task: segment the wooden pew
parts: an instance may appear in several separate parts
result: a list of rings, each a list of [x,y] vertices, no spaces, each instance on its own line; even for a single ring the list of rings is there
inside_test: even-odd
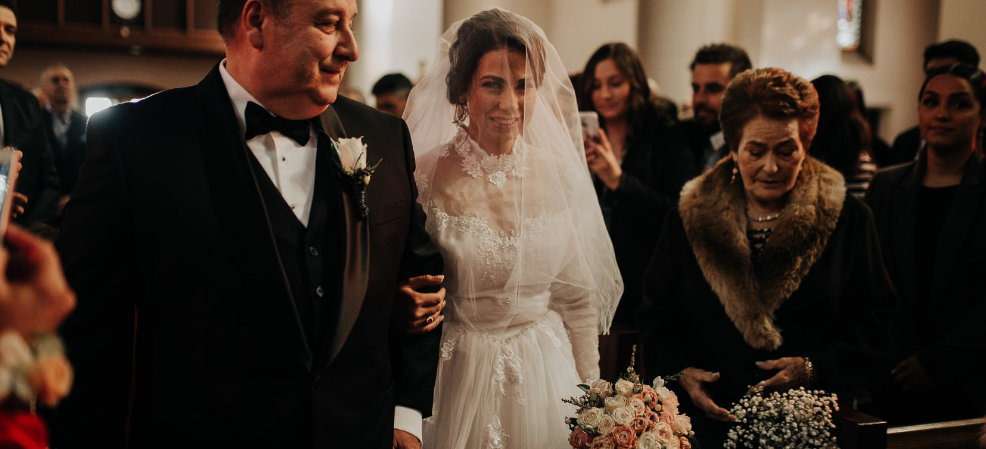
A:
[[[833,420],[836,426],[835,433],[838,445],[842,449],[915,449],[922,448],[945,449],[982,449],[978,444],[979,436],[984,424],[983,418],[906,426],[888,427],[886,421],[849,408],[844,408],[833,414]]]

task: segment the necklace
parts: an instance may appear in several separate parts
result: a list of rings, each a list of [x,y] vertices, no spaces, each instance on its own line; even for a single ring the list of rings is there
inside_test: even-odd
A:
[[[757,223],[761,223],[773,221],[780,217],[780,213],[758,217],[753,217],[748,214],[748,218],[752,221]]]

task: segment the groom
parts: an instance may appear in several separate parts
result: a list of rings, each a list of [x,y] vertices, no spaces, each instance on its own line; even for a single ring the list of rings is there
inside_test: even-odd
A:
[[[336,95],[347,64],[359,57],[352,26],[357,0],[219,0],[219,26],[228,54],[197,86],[163,92],[139,102],[117,106],[91,118],[88,129],[89,154],[67,207],[58,246],[68,279],[78,296],[78,307],[62,330],[76,374],[75,390],[50,418],[52,447],[149,448],[201,447],[378,448],[419,446],[421,416],[430,414],[441,330],[410,336],[390,329],[406,328],[393,311],[414,303],[440,303],[442,294],[423,292],[438,285],[443,262],[426,234],[413,177],[414,162],[407,126],[399,119]],[[365,210],[359,200],[364,193],[348,178],[331,141],[362,136],[370,166],[380,161],[365,190]]]

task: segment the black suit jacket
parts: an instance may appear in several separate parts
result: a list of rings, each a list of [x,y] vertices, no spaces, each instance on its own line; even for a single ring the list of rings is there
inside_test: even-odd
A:
[[[413,338],[389,332],[397,282],[413,275],[442,272],[441,258],[424,229],[424,214],[416,202],[411,144],[406,126],[400,119],[341,98],[320,117],[328,136],[364,136],[370,161],[382,160],[367,190],[368,217],[362,220],[338,180],[332,193],[343,197],[336,212],[345,236],[342,273],[325,273],[338,281],[334,296],[337,320],[318,354],[308,347],[288,286],[246,147],[217,67],[197,86],[166,91],[136,103],[114,107],[91,118],[88,133],[89,154],[66,211],[58,246],[70,284],[78,294],[78,307],[63,327],[70,358],[77,370],[77,382],[69,398],[50,419],[54,447],[122,447],[128,438],[130,447],[390,447],[395,403],[430,414],[440,331]]]
[[[893,325],[894,347],[886,371],[905,359],[915,354],[938,386],[963,393],[980,414],[986,411],[986,386],[982,382],[982,374],[986,367],[986,285],[983,276],[986,271],[986,180],[986,165],[974,156],[968,162],[953,203],[945,217],[940,237],[916,235],[916,204],[926,161],[923,154],[919,160],[881,170],[872,180],[866,195],[866,201],[873,212],[887,269],[900,298],[900,307]],[[937,246],[931,283],[928,315],[919,311],[916,295],[915,268],[915,240],[937,237]]]
[[[23,153],[21,170],[18,176],[16,191],[27,196],[28,200],[24,213],[13,221],[23,224],[34,222],[50,222],[54,215],[57,206],[58,192],[58,179],[51,149],[48,144],[38,99],[31,94],[0,79],[0,105],[2,109],[4,133],[3,145],[14,147]]]
[[[52,150],[59,180],[59,190],[62,195],[69,195],[78,177],[78,172],[85,158],[86,150],[86,125],[88,118],[83,114],[74,110],[69,110],[70,118],[69,128],[66,133],[66,142],[64,146],[59,142],[53,130],[54,116],[52,112],[47,109],[41,109],[45,125],[45,130],[49,146]]]

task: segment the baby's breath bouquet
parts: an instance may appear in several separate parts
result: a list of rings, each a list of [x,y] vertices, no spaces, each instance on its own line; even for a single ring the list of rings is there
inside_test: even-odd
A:
[[[725,445],[726,449],[755,448],[786,449],[815,448],[836,449],[832,412],[838,410],[837,396],[820,390],[807,390],[803,387],[785,392],[774,392],[767,395],[760,390],[756,390],[743,398],[729,411],[739,419],[740,425],[730,430]]]
[[[676,395],[665,386],[665,382],[677,380],[681,374],[656,378],[651,386],[643,384],[635,372],[632,364],[615,383],[600,379],[578,386],[586,393],[578,398],[563,399],[563,401],[578,406],[577,417],[565,418],[571,430],[569,444],[576,449],[691,449],[691,444],[687,437],[694,435],[689,417],[678,413],[678,401]]]

